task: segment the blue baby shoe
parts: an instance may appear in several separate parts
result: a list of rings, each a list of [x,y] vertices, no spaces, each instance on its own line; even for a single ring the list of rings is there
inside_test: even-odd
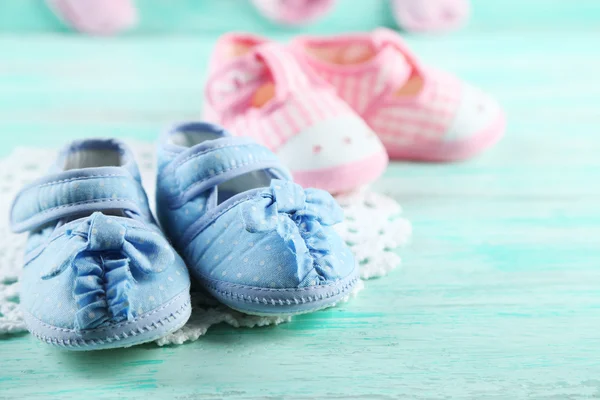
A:
[[[86,140],[72,143],[62,153],[48,175],[26,186],[15,198],[11,212],[11,225],[15,232],[30,232],[21,279],[21,307],[28,328],[33,335],[50,344],[73,350],[91,350],[130,346],[154,340],[184,325],[190,315],[189,275],[183,261],[167,241],[153,219],[132,153],[122,143],[112,140]]]
[[[178,126],[162,135],[158,152],[157,206],[159,221],[175,247],[185,259],[188,267],[207,291],[224,304],[243,313],[262,315],[289,315],[308,312],[331,306],[349,294],[358,279],[358,270],[351,251],[332,227],[343,219],[343,211],[329,193],[315,189],[305,189],[291,181],[291,176],[271,151],[248,138],[234,137],[220,127],[203,123],[186,123]]]

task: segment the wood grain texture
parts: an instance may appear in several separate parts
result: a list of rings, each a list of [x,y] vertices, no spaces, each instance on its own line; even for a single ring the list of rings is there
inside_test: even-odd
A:
[[[272,328],[240,329],[218,326],[197,342],[178,347],[141,346],[130,349],[81,354],[66,353],[49,348],[26,335],[0,340],[0,398],[60,397],[65,398],[292,399],[336,398],[413,399],[587,399],[600,397],[600,184],[600,80],[600,32],[597,28],[561,29],[558,16],[553,26],[535,29],[521,23],[505,29],[469,29],[447,37],[414,37],[409,40],[415,51],[428,61],[455,72],[492,92],[505,106],[509,120],[507,136],[495,149],[470,162],[446,165],[394,163],[376,186],[401,201],[415,229],[412,246],[403,251],[404,267],[386,278],[369,282],[360,297],[341,307],[295,318],[293,322]],[[214,36],[138,37],[93,40],[56,35],[12,36],[0,36],[0,157],[19,145],[57,146],[72,138],[101,135],[153,140],[161,128],[172,121],[198,117],[207,56]],[[590,3],[586,7],[572,8],[567,16],[580,15],[583,21],[591,21]]]

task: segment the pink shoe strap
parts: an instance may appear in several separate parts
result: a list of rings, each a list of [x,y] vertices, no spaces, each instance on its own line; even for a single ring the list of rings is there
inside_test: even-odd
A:
[[[420,62],[401,37],[395,32],[385,28],[380,28],[373,31],[372,37],[375,43],[379,47],[391,46],[405,57],[407,61],[421,76],[425,73]]]
[[[412,75],[416,75],[420,77],[423,83],[422,89],[416,95],[413,99],[409,99],[408,101],[425,98],[429,93],[432,88],[431,76],[420,61],[399,35],[395,32],[385,28],[379,28],[373,32],[372,36],[375,43],[381,48],[385,49],[386,47],[391,48],[395,51],[399,52],[405,59],[411,70],[407,72],[402,76],[398,73],[390,75],[390,79],[386,88],[377,99],[374,99],[369,108],[371,110],[378,108],[380,103],[386,101],[385,98],[402,87],[408,81]],[[388,65],[384,62],[383,69]],[[397,79],[399,75],[402,79]]]
[[[328,38],[301,37],[294,40],[292,46],[292,50],[298,58],[320,72],[326,72],[329,74],[354,74],[363,70],[374,69],[380,69],[384,63],[389,62],[387,54],[380,54],[385,53],[386,48],[390,48],[404,57],[400,65],[397,64],[402,60],[396,59],[392,66],[397,72],[404,73],[397,70],[413,69],[419,72],[423,71],[421,63],[397,33],[391,30],[384,28],[380,28],[368,34],[351,34]],[[346,46],[350,47],[355,44],[359,45],[370,43],[379,54],[373,59],[357,65],[353,64],[344,65],[330,63],[319,59],[306,52],[306,47],[329,47]]]
[[[224,65],[210,74],[205,87],[205,96],[206,100],[214,111],[224,114],[235,113],[248,102],[250,98],[260,86],[268,81],[268,75],[262,63],[251,54],[246,54]]]
[[[381,101],[400,88],[415,74],[421,77],[424,83],[424,88],[429,86],[429,73],[397,33],[389,29],[381,28],[371,33],[365,34],[351,34],[328,38],[319,38],[305,37],[296,39],[292,45],[293,51],[302,62],[308,65],[308,69],[315,71],[327,80],[334,82],[340,92],[345,93],[347,87],[354,88],[364,80],[369,83],[369,87],[362,92],[367,92],[372,104]],[[351,51],[353,45],[359,46],[371,45],[376,52],[374,57],[358,64],[339,64],[325,61],[311,54],[306,48],[325,49],[329,47],[333,49],[347,48]],[[416,96],[422,96],[424,90]]]
[[[213,109],[221,113],[237,112],[238,108],[244,106],[259,87],[271,80],[275,86],[275,99],[283,100],[291,93],[321,84],[325,85],[324,81],[308,75],[303,70],[292,53],[275,43],[267,43],[256,47],[247,54],[238,58],[211,74],[206,85],[206,98]]]

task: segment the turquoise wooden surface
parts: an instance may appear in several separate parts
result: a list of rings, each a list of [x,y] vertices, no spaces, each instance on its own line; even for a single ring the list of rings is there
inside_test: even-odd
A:
[[[526,23],[524,15],[534,15],[537,0],[515,9],[501,8],[499,15],[516,17],[486,26],[476,18],[469,29],[444,37],[410,37],[410,45],[428,61],[455,72],[492,92],[504,104],[509,120],[507,136],[496,148],[470,162],[446,165],[394,163],[375,187],[398,198],[415,228],[412,246],[403,251],[404,266],[384,279],[372,281],[357,299],[334,309],[299,317],[291,323],[269,328],[241,329],[219,326],[198,341],[179,347],[140,346],[131,349],[82,354],[67,353],[48,348],[27,335],[0,340],[0,398],[61,397],[65,398],[294,399],[333,398],[583,399],[600,397],[600,184],[600,80],[600,35],[597,2],[546,2],[565,11],[562,16],[541,9],[541,22]],[[205,61],[215,36],[205,35],[152,36],[134,35],[121,39],[95,39],[57,34],[2,35],[0,43],[0,157],[19,145],[56,146],[77,136],[108,135],[154,140],[159,129],[172,121],[199,116]],[[494,14],[491,5],[479,15]]]

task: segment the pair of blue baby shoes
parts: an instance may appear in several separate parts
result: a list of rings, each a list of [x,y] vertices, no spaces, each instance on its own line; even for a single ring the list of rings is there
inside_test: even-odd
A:
[[[121,142],[114,140],[86,140],[73,142],[61,154],[49,174],[25,187],[16,197],[11,212],[12,229],[17,232],[30,232],[21,280],[21,305],[29,331],[44,342],[72,350],[90,350],[129,346],[157,339],[183,326],[191,314],[189,271],[204,290],[229,307],[247,314],[278,316],[304,313],[331,306],[347,295],[359,278],[353,254],[332,227],[343,219],[343,211],[329,193],[315,189],[304,189],[293,182],[290,174],[271,151],[248,138],[234,137],[220,127],[203,123],[184,123],[162,134],[159,144],[156,206],[160,229],[152,215],[132,152]]]

